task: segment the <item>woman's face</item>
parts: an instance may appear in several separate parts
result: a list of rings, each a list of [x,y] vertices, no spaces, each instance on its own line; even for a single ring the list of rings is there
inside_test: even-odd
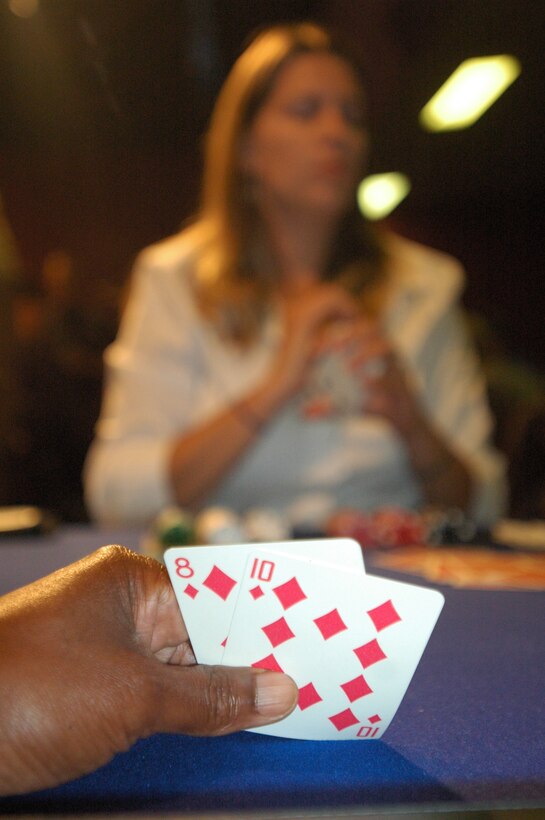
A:
[[[294,214],[298,212],[318,213],[335,217],[343,213],[351,201],[366,158],[368,139],[364,116],[364,103],[360,86],[350,66],[339,57],[326,53],[297,55],[282,69],[273,87],[245,136],[241,149],[241,170],[252,181],[257,203],[265,214],[270,207],[284,208]]]

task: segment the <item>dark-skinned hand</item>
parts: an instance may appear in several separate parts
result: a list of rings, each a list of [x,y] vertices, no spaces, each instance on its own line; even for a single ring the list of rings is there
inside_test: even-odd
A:
[[[0,794],[14,794],[52,786],[94,770],[140,739],[157,732],[176,732],[197,735],[220,735],[273,722],[287,715],[295,706],[298,692],[293,681],[285,675],[255,669],[197,665],[166,571],[161,564],[118,546],[108,546],[43,579],[0,598]]]

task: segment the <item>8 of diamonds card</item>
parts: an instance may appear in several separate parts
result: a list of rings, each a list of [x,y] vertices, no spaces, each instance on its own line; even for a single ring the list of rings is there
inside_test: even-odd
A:
[[[199,663],[214,664],[221,660],[246,564],[247,557],[256,547],[251,544],[237,544],[229,546],[194,546],[174,547],[165,551],[164,559],[190,638],[195,656]],[[364,566],[361,548],[357,542],[348,538],[332,538],[277,542],[260,545],[271,552],[299,556],[312,564],[319,563],[340,566],[356,574],[364,574]]]

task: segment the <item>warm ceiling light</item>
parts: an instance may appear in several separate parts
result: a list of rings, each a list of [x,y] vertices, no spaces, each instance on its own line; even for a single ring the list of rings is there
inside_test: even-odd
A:
[[[22,18],[29,18],[33,16],[37,13],[39,6],[39,0],[9,0],[8,7],[13,14]]]
[[[406,197],[410,190],[410,183],[407,177],[400,173],[393,172],[371,175],[365,178],[359,185],[357,197],[360,210],[364,216],[371,220],[377,220],[385,217],[394,210],[401,201]]]
[[[488,57],[467,59],[460,65],[420,112],[420,124],[429,131],[438,131],[460,129],[467,127],[476,121],[520,74],[521,68],[519,61],[514,57],[507,55],[498,55]]]

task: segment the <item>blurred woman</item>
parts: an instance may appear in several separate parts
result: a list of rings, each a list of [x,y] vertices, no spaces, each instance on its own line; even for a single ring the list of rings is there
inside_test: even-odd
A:
[[[107,377],[102,413],[86,467],[87,502],[94,517],[106,522],[144,522],[173,501],[189,509],[220,503],[241,512],[255,505],[286,511],[302,494],[320,492],[331,499],[332,506],[371,509],[391,503],[410,509],[430,505],[461,508],[481,524],[493,521],[503,507],[504,463],[489,445],[491,421],[476,360],[467,343],[457,305],[464,278],[458,264],[449,257],[395,236],[377,237],[357,212],[355,192],[366,165],[369,147],[363,85],[355,65],[324,30],[310,23],[274,27],[259,34],[236,62],[217,100],[208,135],[201,210],[192,226],[144,251],[137,260],[129,300],[117,340],[106,353]]]

